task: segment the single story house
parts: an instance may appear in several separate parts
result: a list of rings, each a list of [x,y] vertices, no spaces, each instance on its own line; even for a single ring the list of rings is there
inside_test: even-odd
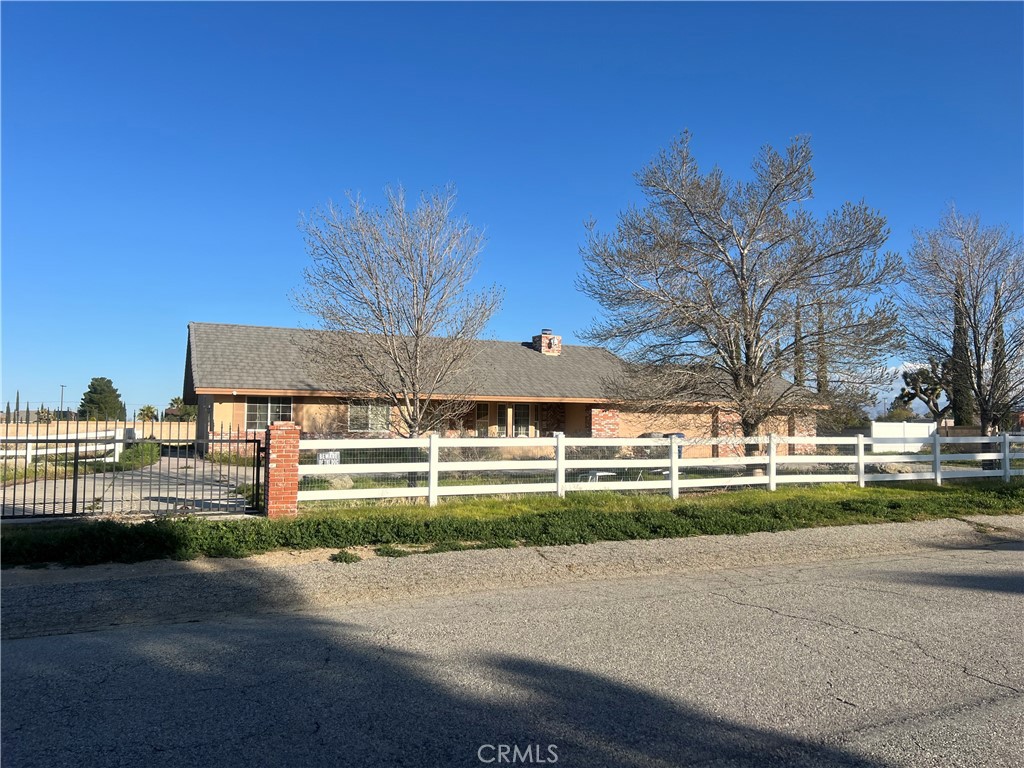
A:
[[[452,424],[448,433],[483,436],[549,436],[556,432],[585,437],[634,437],[647,433],[682,433],[690,437],[738,436],[740,432],[736,415],[711,403],[682,403],[673,413],[655,416],[623,409],[608,396],[607,383],[621,373],[622,360],[604,348],[561,344],[561,337],[545,329],[527,342],[479,340],[473,363],[474,391],[466,394],[473,403],[461,424]],[[274,421],[295,421],[306,434],[377,437],[391,436],[389,407],[313,380],[304,353],[322,331],[193,322],[189,324],[183,396],[186,403],[198,405],[197,438],[238,431],[258,432]],[[815,435],[815,415],[810,411],[780,418],[768,427],[777,434]]]

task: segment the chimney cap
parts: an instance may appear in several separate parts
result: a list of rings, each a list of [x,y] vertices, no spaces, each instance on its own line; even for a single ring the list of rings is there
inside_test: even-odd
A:
[[[544,335],[549,335],[553,334],[553,333],[552,329],[548,328],[542,328],[541,330],[541,334]]]

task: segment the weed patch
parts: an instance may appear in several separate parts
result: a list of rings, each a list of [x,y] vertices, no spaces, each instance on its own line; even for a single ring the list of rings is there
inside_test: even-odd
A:
[[[330,556],[329,560],[333,562],[350,564],[351,563],[359,562],[363,559],[360,556],[346,550],[342,550]]]

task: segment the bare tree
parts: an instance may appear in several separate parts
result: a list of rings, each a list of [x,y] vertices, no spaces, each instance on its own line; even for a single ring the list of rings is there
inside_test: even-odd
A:
[[[982,434],[990,434],[1012,411],[1024,408],[1024,251],[1021,238],[1010,233],[1006,227],[983,227],[978,216],[964,216],[952,206],[944,214],[937,229],[917,232],[909,257],[908,292],[904,302],[907,335],[915,352],[930,358],[948,361],[965,383],[960,385],[974,401]],[[956,408],[955,379],[950,394]]]
[[[636,176],[647,206],[621,212],[614,234],[600,234],[592,221],[582,251],[585,267],[577,285],[603,307],[606,317],[591,326],[588,337],[625,355],[635,365],[628,386],[638,404],[649,410],[664,409],[682,400],[720,403],[738,415],[744,436],[753,436],[767,419],[887,379],[883,360],[897,339],[895,306],[878,293],[900,279],[900,261],[894,254],[877,255],[889,235],[885,219],[862,203],[848,203],[819,222],[802,204],[812,196],[812,155],[808,139],[799,137],[782,153],[766,145],[752,164],[752,181],[732,182],[717,168],[702,174],[690,150],[690,135],[685,133]],[[814,371],[817,393],[813,394],[802,386],[809,362]]]
[[[422,195],[416,208],[407,211],[404,189],[386,188],[383,209],[368,208],[359,196],[349,196],[347,211],[329,204],[301,222],[312,264],[304,271],[305,287],[294,296],[298,306],[317,319],[322,330],[309,354],[311,372],[334,391],[390,405],[397,416],[391,427],[404,436],[415,437],[432,430],[444,429],[452,419],[461,418],[468,406],[464,394],[472,392],[473,344],[501,304],[501,292],[495,287],[472,291],[469,286],[475,272],[484,237],[465,220],[454,217],[456,190],[450,186]]]

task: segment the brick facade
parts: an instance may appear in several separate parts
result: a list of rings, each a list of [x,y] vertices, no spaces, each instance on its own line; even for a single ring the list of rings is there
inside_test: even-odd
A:
[[[597,438],[611,438],[620,436],[620,414],[617,409],[603,408],[593,408],[591,411],[591,436]]]
[[[267,465],[266,472],[266,500],[265,505],[267,517],[272,518],[296,515],[298,510],[297,503],[300,428],[292,422],[275,422],[268,429]]]

